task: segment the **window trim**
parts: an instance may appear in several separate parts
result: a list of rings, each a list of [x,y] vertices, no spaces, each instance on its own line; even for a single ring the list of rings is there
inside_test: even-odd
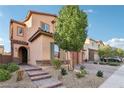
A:
[[[44,30],[42,31],[49,32],[50,32],[50,25],[47,23],[41,21],[40,24],[40,28],[43,29],[41,28],[42,24],[47,24],[48,26],[48,31]]]
[[[23,37],[24,35],[24,28],[20,26],[17,26],[17,36]],[[22,28],[22,32],[23,30],[22,35],[18,33],[18,28]]]

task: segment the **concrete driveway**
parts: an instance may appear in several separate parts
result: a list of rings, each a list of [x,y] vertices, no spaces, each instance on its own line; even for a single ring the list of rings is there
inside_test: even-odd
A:
[[[97,71],[100,70],[104,72],[104,78],[108,78],[121,66],[114,66],[102,65],[90,63],[84,63],[83,65],[85,66],[87,71],[88,71],[88,73],[96,75]]]
[[[99,88],[124,88],[124,65],[123,65],[109,77]]]

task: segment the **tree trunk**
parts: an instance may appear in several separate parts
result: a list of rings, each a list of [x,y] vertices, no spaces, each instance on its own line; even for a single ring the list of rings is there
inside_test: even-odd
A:
[[[79,64],[79,53],[77,52],[76,62],[77,61],[76,63]]]
[[[70,63],[68,57],[68,51],[66,52],[67,54],[67,59],[68,69],[69,71],[69,65]]]
[[[73,60],[70,60],[68,68],[69,71],[73,71],[74,69],[74,52],[71,52],[71,59]]]

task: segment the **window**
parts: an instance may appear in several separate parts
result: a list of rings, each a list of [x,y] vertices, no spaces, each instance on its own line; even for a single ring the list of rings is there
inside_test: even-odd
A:
[[[23,28],[22,27],[18,27],[18,32],[16,33],[20,36],[23,36]]]
[[[51,43],[51,58],[55,58],[55,59],[60,57],[60,50],[58,46],[59,45],[57,45],[53,43]]]
[[[45,23],[42,23],[41,25],[41,29],[47,32],[49,31],[49,25]]]
[[[60,53],[58,45],[54,44],[54,57],[57,58],[59,57],[59,51]]]

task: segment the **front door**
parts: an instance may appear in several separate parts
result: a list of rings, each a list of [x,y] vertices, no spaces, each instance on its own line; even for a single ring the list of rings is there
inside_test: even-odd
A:
[[[26,48],[25,47],[21,47],[20,49],[19,47],[19,58],[21,62],[19,63],[26,64],[27,64],[27,60],[28,62],[27,58],[28,59],[27,57],[28,53]]]

